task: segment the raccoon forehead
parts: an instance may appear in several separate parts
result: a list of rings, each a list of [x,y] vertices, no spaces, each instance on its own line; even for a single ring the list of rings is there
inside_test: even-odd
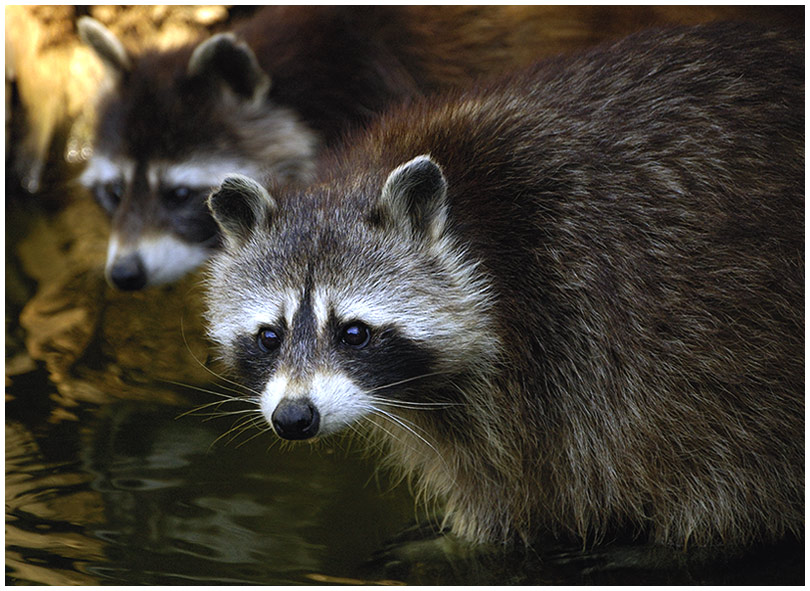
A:
[[[292,326],[295,315],[305,306],[310,307],[317,335],[325,336],[334,322],[339,324],[360,321],[372,327],[394,328],[404,337],[417,341],[427,341],[450,336],[465,326],[481,325],[481,319],[474,320],[469,317],[484,313],[485,309],[469,298],[457,294],[435,293],[399,284],[369,284],[358,287],[319,286],[278,289],[232,283],[227,292],[220,281],[216,281],[211,292],[217,296],[209,298],[210,333],[214,340],[225,344],[235,342],[240,336],[257,333],[262,327]]]
[[[212,329],[212,337],[219,342],[232,342],[242,335],[256,333],[263,327],[292,326],[295,315],[305,306],[310,306],[317,333],[323,335],[333,320],[340,323],[358,320],[372,326],[396,327],[404,336],[417,339],[426,337],[429,332],[426,326],[430,318],[413,299],[395,298],[389,293],[374,294],[368,292],[342,293],[334,288],[316,287],[307,293],[301,288],[258,290],[254,288],[236,287],[224,298],[211,306],[218,310]]]
[[[262,177],[262,167],[257,164],[242,159],[230,158],[225,158],[209,155],[204,155],[189,158],[181,162],[161,161],[156,161],[150,164],[150,168],[163,183],[171,186],[210,187],[216,187],[228,176],[235,173],[258,178]]]
[[[280,322],[285,322],[288,326],[292,324],[293,317],[300,304],[302,294],[297,290],[266,290],[253,286],[234,284],[219,278],[223,275],[218,271],[216,258],[210,269],[207,314],[209,327],[208,332],[212,340],[228,347],[244,334],[256,334],[260,328],[267,326],[278,326]]]
[[[431,302],[414,294],[406,285],[377,285],[371,284],[359,289],[341,289],[327,286],[315,288],[313,295],[313,310],[320,327],[325,326],[330,318],[334,318],[339,322],[361,321],[371,326],[396,327],[404,336],[417,340],[425,340],[435,331],[434,322],[435,301]]]

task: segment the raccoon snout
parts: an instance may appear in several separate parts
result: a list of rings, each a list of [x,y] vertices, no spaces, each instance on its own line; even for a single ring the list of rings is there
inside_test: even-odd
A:
[[[312,403],[305,399],[283,400],[276,408],[272,415],[272,423],[275,431],[282,438],[290,440],[301,440],[313,437],[317,434],[320,421],[320,416],[318,411]]]
[[[109,272],[109,279],[111,284],[118,289],[126,291],[136,291],[145,287],[147,282],[147,274],[140,257],[136,254],[131,254],[115,261]]]

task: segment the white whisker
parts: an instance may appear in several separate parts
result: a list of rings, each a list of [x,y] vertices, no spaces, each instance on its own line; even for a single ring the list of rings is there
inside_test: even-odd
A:
[[[243,446],[254,439],[268,432],[272,432],[271,428],[265,426],[254,420],[250,425],[257,429],[257,432],[252,435],[242,442],[236,445],[237,449],[238,448]]]
[[[221,434],[210,444],[209,449],[213,447],[217,442],[226,437],[231,436],[227,443],[233,442],[236,437],[251,426],[255,425],[253,416],[248,416],[236,421],[232,427]]]
[[[373,403],[396,408],[400,408],[410,410],[424,410],[441,409],[454,406],[463,406],[463,403],[453,402],[431,402],[403,401],[372,396],[371,399]]]
[[[224,404],[230,402],[236,402],[250,404],[253,406],[257,405],[255,401],[247,398],[227,397],[229,398],[220,399],[194,407],[189,410],[177,415],[176,420],[192,414],[197,414],[204,410],[214,407],[216,411]],[[220,413],[211,413],[211,415],[200,415],[203,416],[212,416],[216,414],[224,415],[249,411],[223,411]]]
[[[245,415],[252,415],[257,414],[257,410],[254,408],[249,409],[245,409],[237,411],[225,411],[205,414],[195,415],[198,416],[204,417],[204,421],[209,421],[215,418],[219,418],[223,417]]]
[[[241,390],[233,392],[240,392],[243,390],[260,397],[261,393],[253,390],[235,381],[229,379],[217,373],[207,366],[196,357],[189,346],[185,335],[183,318],[181,314],[180,322],[181,326],[181,334],[187,350],[194,361],[202,368],[216,378],[234,386]]]
[[[234,398],[228,392],[235,394],[241,399],[258,397],[258,393],[245,386],[240,386],[241,389],[238,389],[225,386],[221,384],[215,384],[216,387],[223,388],[226,392],[220,392],[196,385],[164,379],[161,379],[162,382],[184,387],[192,390],[211,394],[222,397]]]
[[[430,448],[442,462],[449,469],[444,460],[441,454],[435,446],[424,436],[417,432],[418,427],[411,422],[403,418],[371,405],[369,407],[375,415],[384,417],[400,427],[404,430],[412,434]],[[391,435],[391,433],[380,426],[381,430],[382,429]],[[419,430],[424,432],[421,428]]]
[[[438,375],[442,375],[448,372],[436,371],[437,372],[432,372],[415,376],[374,388],[367,392],[368,394],[372,394],[381,390],[387,389],[398,386],[417,380]]]

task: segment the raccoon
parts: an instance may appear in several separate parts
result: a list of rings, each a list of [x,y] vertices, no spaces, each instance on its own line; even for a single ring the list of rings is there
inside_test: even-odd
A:
[[[725,7],[465,7],[461,6],[359,7],[274,6],[265,8],[230,33],[221,33],[199,43],[168,50],[149,50],[136,56],[98,22],[86,17],[78,22],[80,35],[108,66],[110,91],[105,92],[97,110],[99,122],[92,159],[81,179],[113,219],[105,274],[113,286],[130,291],[172,280],[197,267],[220,244],[216,228],[205,207],[204,198],[231,171],[263,180],[292,183],[311,180],[319,153],[338,144],[348,129],[366,124],[390,104],[468,83],[473,79],[531,63],[539,57],[593,43],[649,23],[727,18],[793,19],[776,9]]]
[[[276,434],[286,440],[316,440],[344,429],[365,436],[414,482],[422,498],[443,503],[449,531],[474,542],[531,541],[540,531],[595,541],[620,530],[663,544],[740,544],[802,533],[804,514],[804,249],[803,226],[804,146],[803,40],[742,25],[709,26],[642,33],[583,54],[543,62],[518,75],[394,110],[330,158],[319,181],[304,190],[270,189],[245,176],[228,177],[208,202],[226,244],[209,265],[206,324],[226,366],[235,372]]]

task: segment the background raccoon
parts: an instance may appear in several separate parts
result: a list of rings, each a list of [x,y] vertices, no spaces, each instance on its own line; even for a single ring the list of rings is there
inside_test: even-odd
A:
[[[803,331],[804,267],[803,211],[804,146],[803,42],[741,26],[709,27],[641,34],[582,55],[549,61],[507,80],[394,111],[332,159],[321,182],[293,196],[280,188],[270,192],[245,177],[228,178],[208,202],[227,242],[210,266],[207,315],[211,336],[277,434],[286,439],[311,439],[346,429],[368,435],[417,485],[421,498],[442,500],[453,532],[474,542],[529,538],[543,529],[593,540],[620,529],[642,532],[655,542],[678,544],[744,543],[803,531],[804,507]]]
[[[97,21],[83,18],[79,23],[80,34],[110,68],[112,88],[99,105],[99,122],[93,157],[82,179],[113,218],[106,273],[111,285],[129,290],[173,280],[199,265],[218,244],[217,230],[205,207],[204,198],[230,171],[285,182],[310,179],[319,149],[335,144],[348,127],[366,123],[388,104],[467,82],[478,76],[533,62],[538,56],[582,46],[654,22],[696,21],[721,17],[782,18],[781,14],[734,7],[387,7],[296,7],[267,7],[231,35],[221,34],[199,44],[133,55]]]

